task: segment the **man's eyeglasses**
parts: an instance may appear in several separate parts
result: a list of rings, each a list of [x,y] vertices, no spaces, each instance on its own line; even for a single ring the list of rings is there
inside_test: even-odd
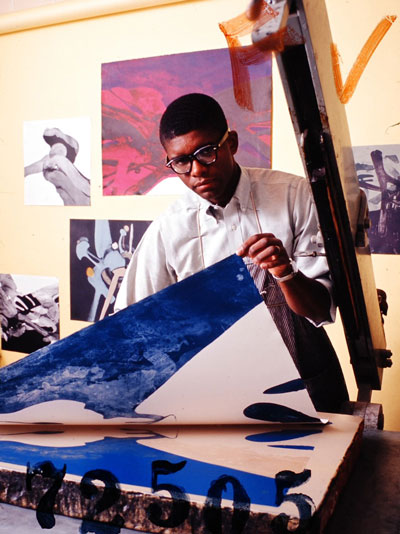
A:
[[[172,169],[176,174],[185,174],[191,172],[193,160],[195,159],[203,165],[210,165],[217,160],[218,149],[221,147],[228,137],[230,130],[228,129],[218,144],[211,144],[198,148],[193,154],[178,156],[169,160],[167,159],[166,166]]]

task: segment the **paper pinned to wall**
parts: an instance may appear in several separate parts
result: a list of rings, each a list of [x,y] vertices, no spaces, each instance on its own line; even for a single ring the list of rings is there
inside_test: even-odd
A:
[[[0,423],[127,424],[226,424],[294,422],[321,422],[288,352],[241,258],[233,254],[224,260],[121,311],[0,370]],[[280,389],[281,384],[290,384]]]

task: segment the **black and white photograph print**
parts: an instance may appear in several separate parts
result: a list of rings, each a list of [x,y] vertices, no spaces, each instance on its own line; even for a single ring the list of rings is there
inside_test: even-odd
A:
[[[86,206],[90,205],[90,117],[29,121],[24,122],[24,200],[26,205],[43,205]]]
[[[29,354],[58,340],[59,336],[59,284],[57,278],[51,277],[18,275],[6,273],[0,275],[0,310],[2,349]]]
[[[353,147],[353,151],[357,175],[360,186],[366,194],[371,222],[371,227],[368,233],[372,253],[391,254],[400,254],[400,145],[378,145],[376,146],[363,146]]]

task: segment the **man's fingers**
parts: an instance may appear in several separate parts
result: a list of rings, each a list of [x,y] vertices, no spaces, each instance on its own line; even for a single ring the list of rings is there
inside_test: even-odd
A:
[[[245,241],[237,251],[238,256],[248,256],[252,258],[257,255],[260,250],[264,249],[272,244],[278,240],[271,234],[255,234]]]

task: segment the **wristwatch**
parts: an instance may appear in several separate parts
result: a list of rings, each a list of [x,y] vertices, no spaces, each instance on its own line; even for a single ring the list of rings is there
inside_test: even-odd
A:
[[[282,277],[278,277],[272,274],[273,278],[279,282],[284,282],[290,280],[296,276],[299,270],[294,260],[290,258],[289,260],[292,270],[290,273]]]

